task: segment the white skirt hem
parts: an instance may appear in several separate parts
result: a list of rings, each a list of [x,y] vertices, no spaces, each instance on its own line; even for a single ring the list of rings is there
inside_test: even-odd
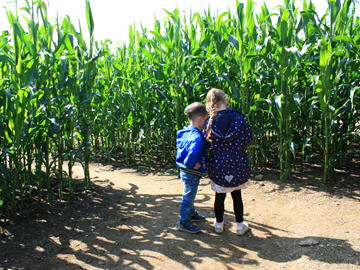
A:
[[[251,179],[248,180],[248,181],[241,185],[236,187],[226,187],[220,186],[214,183],[212,180],[210,181],[211,187],[212,190],[218,193],[230,193],[235,190],[238,190],[245,189],[252,185]]]

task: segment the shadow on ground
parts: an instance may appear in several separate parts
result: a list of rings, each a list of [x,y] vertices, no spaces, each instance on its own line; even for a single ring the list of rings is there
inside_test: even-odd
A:
[[[223,269],[232,269],[239,265],[258,266],[261,260],[279,263],[294,261],[306,255],[311,261],[333,264],[343,263],[357,265],[360,254],[346,241],[335,238],[314,237],[321,245],[299,247],[299,242],[305,239],[284,237],[278,235],[281,229],[254,222],[248,222],[252,228],[263,232],[264,237],[257,237],[250,232],[241,238],[228,230],[221,235],[214,234],[212,224],[206,222],[200,225],[204,232],[193,235],[176,230],[179,203],[181,199],[180,195],[162,195],[138,194],[138,185],[132,184],[130,190],[116,190],[112,181],[107,181],[106,187],[98,185],[95,178],[93,192],[89,193],[84,192],[77,194],[76,198],[58,201],[51,205],[37,206],[19,216],[1,223],[2,230],[0,247],[1,267],[7,269],[134,269],[140,266],[146,269],[153,269],[161,265],[166,269],[166,260],[181,269],[198,267],[207,260],[211,259],[223,265]],[[197,197],[197,203],[207,202],[213,199],[203,195]],[[256,253],[258,259],[252,260],[246,259],[249,252]],[[208,216],[212,216],[212,209],[204,207],[202,211]],[[324,250],[322,246],[326,246],[327,256],[324,256]],[[343,254],[348,254],[345,260]],[[227,216],[229,220],[234,217]],[[176,177],[171,181],[177,181]]]

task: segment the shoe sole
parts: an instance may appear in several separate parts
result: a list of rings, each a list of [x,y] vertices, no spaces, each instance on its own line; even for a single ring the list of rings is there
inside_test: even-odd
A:
[[[240,233],[237,232],[236,234],[240,236],[244,235],[247,231],[249,231],[250,228],[248,227],[246,227],[246,229]]]
[[[214,224],[214,229],[216,233],[220,234],[223,233],[224,229],[224,225],[223,223],[222,227],[220,227],[216,228],[215,225],[215,221],[214,223],[213,226]]]
[[[196,233],[198,233],[202,230],[195,231],[191,231],[181,227],[178,227],[178,230],[190,233],[195,234]]]

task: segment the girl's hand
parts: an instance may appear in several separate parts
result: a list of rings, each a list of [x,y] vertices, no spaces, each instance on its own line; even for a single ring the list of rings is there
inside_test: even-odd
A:
[[[197,169],[201,167],[201,164],[198,162],[196,162],[195,167],[192,169]]]

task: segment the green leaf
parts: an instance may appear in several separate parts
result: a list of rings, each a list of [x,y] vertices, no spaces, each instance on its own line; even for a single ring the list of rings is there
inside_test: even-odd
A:
[[[0,41],[0,49],[7,45],[8,44],[10,40],[6,37],[3,37]]]
[[[286,51],[291,52],[293,53],[297,60],[299,65],[302,66],[301,56],[299,52],[297,47],[292,47],[290,48],[285,48]]]
[[[74,55],[74,44],[73,39],[74,41],[74,35],[72,34],[67,34],[63,36],[66,38],[65,39],[64,42],[68,51],[68,53],[72,55],[73,53]]]
[[[225,15],[226,16],[230,14],[228,12],[224,12],[218,16],[216,22],[216,26],[218,29],[222,27],[221,26],[223,23],[222,19]]]
[[[21,74],[21,66],[22,68],[21,62],[22,58],[21,60],[21,35],[20,30],[17,23],[13,23],[14,39],[15,56],[16,66],[16,70],[18,74]]]
[[[201,42],[200,47],[200,48],[204,48],[208,46],[210,44],[211,40],[211,35],[207,35],[205,39]]]
[[[16,27],[18,28],[17,32],[18,30],[20,33],[21,38],[23,42],[24,42],[27,49],[31,55],[31,56],[35,57],[36,55],[35,46],[33,42],[32,42],[30,38],[25,32],[21,26],[20,24],[16,23]]]
[[[92,14],[90,5],[89,0],[86,0],[86,15],[87,23],[91,39],[92,37],[93,39],[94,25],[95,27],[94,23],[93,16]]]
[[[12,64],[16,64],[15,63],[14,59],[13,59],[10,57],[6,55],[0,55],[0,62],[8,62],[8,61],[12,63]]]
[[[229,43],[232,44],[237,50],[238,52],[239,50],[239,42],[237,38],[229,34],[228,33]]]
[[[29,62],[26,67],[26,68],[24,71],[26,72],[23,77],[24,78],[23,82],[23,86],[27,86],[31,84],[37,76],[38,74],[38,63],[37,59],[34,59],[30,61]]]
[[[356,86],[357,87],[353,87],[350,91],[350,95],[351,107],[352,111],[354,108],[354,95],[356,90],[360,90],[360,87]]]
[[[275,96],[274,100],[275,102],[276,107],[281,119],[282,119],[282,106],[281,101],[283,94]]]
[[[143,48],[141,48],[141,52],[149,59],[154,59],[154,57],[147,49]]]
[[[154,34],[161,44],[163,44],[165,47],[171,51],[175,50],[174,49],[173,44],[170,42],[166,40],[162,37],[160,33],[154,31],[150,31],[150,33]]]

